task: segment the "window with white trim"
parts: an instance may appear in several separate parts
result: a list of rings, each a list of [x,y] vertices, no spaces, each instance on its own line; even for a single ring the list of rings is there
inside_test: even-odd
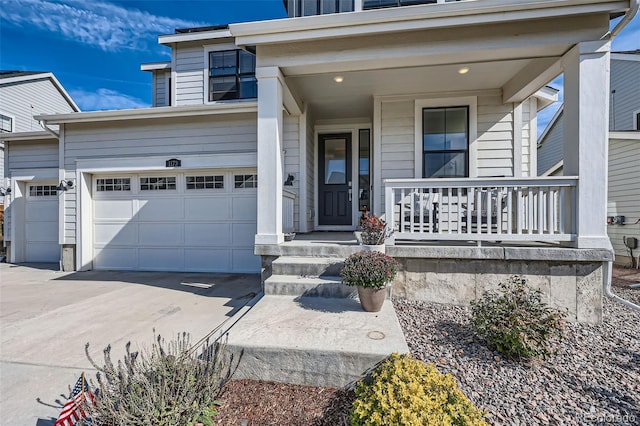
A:
[[[131,178],[100,178],[96,180],[96,191],[101,192],[108,192],[127,191],[131,190]]]
[[[140,177],[140,191],[159,190],[176,190],[176,177],[174,176],[172,177]]]
[[[246,174],[241,175],[234,175],[234,186],[236,189],[249,188],[257,188],[257,175],[253,174]]]
[[[224,189],[224,175],[205,175],[203,176],[186,176],[186,190],[201,189]]]
[[[469,176],[468,170],[469,166],[468,156],[469,146],[469,106],[454,106],[449,107],[423,108],[422,126],[423,178],[446,178],[465,177]]]
[[[29,185],[29,195],[32,197],[36,197],[57,196],[57,185]]]
[[[13,117],[7,116],[9,115],[0,114],[0,133],[9,133],[13,131]]]

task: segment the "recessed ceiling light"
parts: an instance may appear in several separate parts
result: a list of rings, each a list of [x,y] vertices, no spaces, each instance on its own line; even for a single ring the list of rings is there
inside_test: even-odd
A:
[[[470,69],[467,67],[463,67],[458,70],[459,75],[460,74],[464,74],[468,73]]]
[[[344,81],[344,78],[341,76],[337,76],[333,78],[336,83],[340,83]]]

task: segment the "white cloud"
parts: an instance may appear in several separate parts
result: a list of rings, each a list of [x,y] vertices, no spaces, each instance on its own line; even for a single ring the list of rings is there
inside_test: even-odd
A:
[[[151,42],[155,45],[156,37],[161,34],[172,33],[175,28],[196,27],[204,24],[184,20],[152,15],[147,12],[135,9],[128,9],[106,2],[86,0],[64,0],[57,2],[46,0],[14,0],[4,3],[0,10],[3,25],[11,25],[31,29],[36,28],[40,30],[59,34],[68,39],[98,47],[105,51],[117,51],[125,49],[143,50],[148,49]]]
[[[130,109],[150,107],[149,104],[137,98],[112,90],[104,88],[100,88],[95,92],[86,91],[81,89],[74,90],[70,90],[70,94],[79,106],[82,111],[108,110],[119,109]]]

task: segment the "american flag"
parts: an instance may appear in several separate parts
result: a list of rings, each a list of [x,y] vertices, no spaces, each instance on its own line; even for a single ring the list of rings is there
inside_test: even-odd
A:
[[[69,399],[64,406],[54,426],[72,426],[81,419],[86,418],[86,415],[82,407],[85,402],[94,403],[94,396],[88,388],[83,372],[82,374],[76,383]]]

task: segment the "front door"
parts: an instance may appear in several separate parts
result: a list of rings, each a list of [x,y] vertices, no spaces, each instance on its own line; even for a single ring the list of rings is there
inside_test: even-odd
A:
[[[352,225],[352,192],[351,169],[351,134],[327,134],[319,136],[319,148],[318,163],[319,169],[318,178],[319,210],[318,221],[319,225]]]

